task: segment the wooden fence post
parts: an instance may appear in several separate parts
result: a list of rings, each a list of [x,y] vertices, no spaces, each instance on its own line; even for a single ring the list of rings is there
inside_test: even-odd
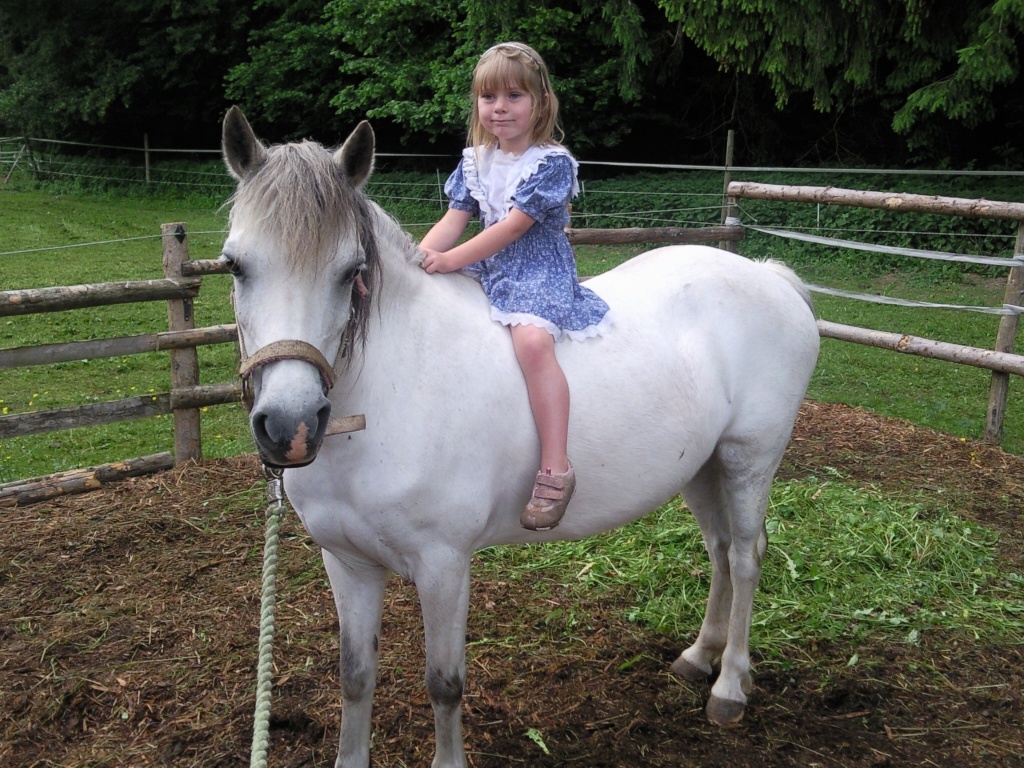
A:
[[[24,148],[29,161],[30,166],[32,169],[33,176],[36,181],[40,181],[40,174],[36,159],[33,153],[30,141],[27,134],[23,138]]]
[[[991,379],[984,440],[989,443],[1000,444],[1007,403],[1009,382],[1009,374],[993,370]],[[1024,293],[1024,221],[1018,223],[1017,234],[1014,249],[1014,258],[1022,264],[1010,268],[1004,296],[1004,304],[1020,306]],[[1009,314],[1001,317],[995,347],[996,352],[1013,352],[1019,323],[1019,315]]]
[[[729,129],[727,135],[727,142],[723,186],[722,209],[720,223],[725,225],[729,219],[735,217],[735,198],[728,196],[728,188],[731,181],[731,169],[734,163],[734,145],[735,133],[734,129]],[[736,252],[736,246],[734,241],[720,241],[719,248]]]
[[[190,459],[197,460],[201,458],[200,412],[197,408],[173,410],[175,463],[180,463]],[[162,225],[163,260],[165,278],[182,280],[182,264],[189,260],[186,229],[181,222]],[[193,347],[171,350],[171,391],[199,386],[199,366],[197,349]],[[168,300],[168,322],[170,331],[194,330],[195,324],[192,298]]]

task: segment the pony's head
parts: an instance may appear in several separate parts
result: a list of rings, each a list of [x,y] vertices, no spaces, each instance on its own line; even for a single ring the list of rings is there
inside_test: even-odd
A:
[[[333,152],[311,141],[264,147],[237,106],[230,108],[223,123],[223,155],[229,171],[239,183],[231,202],[228,234],[221,257],[234,277],[233,298],[242,354],[241,373],[252,433],[264,463],[277,466],[300,466],[313,461],[324,436],[332,407],[327,396],[348,339],[362,343],[369,314],[370,296],[379,279],[379,261],[371,211],[360,190],[372,171],[375,139],[368,123],[360,123],[339,150]]]

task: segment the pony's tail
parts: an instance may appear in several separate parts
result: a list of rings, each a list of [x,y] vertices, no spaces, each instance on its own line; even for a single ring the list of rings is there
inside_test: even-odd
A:
[[[805,284],[795,272],[783,262],[776,259],[769,258],[758,261],[772,271],[784,278],[800,295],[814,314],[814,306],[812,297],[810,292]]]

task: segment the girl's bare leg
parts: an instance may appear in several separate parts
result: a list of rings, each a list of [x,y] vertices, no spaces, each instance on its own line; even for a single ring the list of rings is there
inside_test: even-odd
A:
[[[541,468],[559,474],[568,471],[567,438],[570,401],[568,383],[555,355],[553,338],[546,330],[530,325],[513,325],[511,330],[515,352],[526,381],[530,403],[541,444]]]

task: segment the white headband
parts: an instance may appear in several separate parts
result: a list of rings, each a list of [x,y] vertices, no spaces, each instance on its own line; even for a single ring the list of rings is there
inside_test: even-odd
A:
[[[488,49],[485,54],[503,47],[508,47],[525,54],[529,59],[535,63],[543,76],[544,72],[544,68],[542,62],[525,46],[521,44],[513,42],[503,42],[495,45]]]

